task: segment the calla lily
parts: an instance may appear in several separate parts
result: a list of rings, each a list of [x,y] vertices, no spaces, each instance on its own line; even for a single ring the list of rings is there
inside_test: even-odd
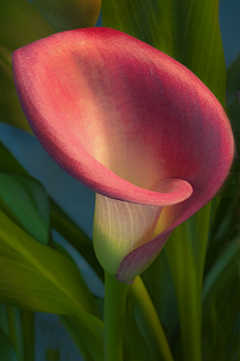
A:
[[[118,31],[106,28],[89,28],[59,33],[33,43],[15,51],[13,57],[14,79],[23,110],[34,132],[43,146],[59,165],[80,182],[97,193],[94,220],[94,248],[101,265],[121,282],[132,283],[135,277],[148,267],[160,252],[173,229],[196,212],[214,197],[228,175],[233,156],[233,137],[229,121],[221,105],[207,87],[188,69],[167,55],[136,39]]]

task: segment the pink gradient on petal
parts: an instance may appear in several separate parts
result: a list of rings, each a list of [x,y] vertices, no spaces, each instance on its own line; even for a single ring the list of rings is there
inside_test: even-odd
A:
[[[171,204],[173,197],[175,205],[189,198],[192,194],[192,186],[185,181],[178,179],[166,179],[163,181],[159,182],[151,189],[155,191],[167,192],[173,196],[169,198],[169,204],[165,204],[161,206],[144,205],[121,201],[100,195],[96,193],[93,235],[93,244],[96,255],[100,263],[108,272],[112,274],[116,273],[122,261],[128,254],[132,254],[135,249],[140,249],[141,246],[149,242],[153,236],[161,211]]]
[[[13,53],[13,67],[15,84],[23,110],[34,132],[43,146],[59,165],[80,182],[97,193],[121,201],[160,207],[165,206],[159,218],[164,217],[167,228],[151,241],[128,254],[122,261],[117,272],[117,277],[125,282],[132,280],[137,271],[141,272],[157,254],[165,241],[165,234],[169,235],[172,229],[192,215],[212,199],[224,182],[230,169],[234,151],[233,137],[229,121],[221,105],[207,87],[188,69],[167,55],[128,35],[113,29],[103,28],[89,28],[58,33],[17,50]],[[183,194],[189,192],[189,185],[194,192],[188,199],[184,197],[176,201],[178,192],[174,192],[174,185],[167,189],[168,179],[179,179]],[[153,187],[157,184],[162,185],[156,192]]]
[[[116,273],[116,277],[119,282],[124,282],[128,284],[133,284],[135,277],[144,271],[154,260],[160,252],[164,246],[171,233],[172,232],[164,232],[153,240],[141,246],[133,251],[124,258],[119,268]]]

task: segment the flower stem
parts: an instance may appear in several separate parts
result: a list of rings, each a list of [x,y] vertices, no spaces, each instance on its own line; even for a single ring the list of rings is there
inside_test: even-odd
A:
[[[123,331],[124,317],[126,302],[127,295],[129,287],[127,284],[118,282],[114,275],[112,275],[105,271],[105,290],[104,313],[104,361],[123,361],[123,339],[122,335]]]
[[[134,305],[134,315],[140,331],[142,335],[145,340],[152,357],[152,360],[156,360],[173,361],[173,359],[169,345],[160,321],[154,306],[143,282],[139,275],[135,280],[134,284],[130,287],[129,296]]]

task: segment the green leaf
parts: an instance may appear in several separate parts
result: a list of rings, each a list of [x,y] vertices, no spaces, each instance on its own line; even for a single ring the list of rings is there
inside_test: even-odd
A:
[[[147,269],[141,276],[147,289],[161,321],[167,337],[171,344],[173,342],[179,322],[176,294],[175,290],[172,276],[168,261],[166,255],[164,248],[155,260]]]
[[[219,25],[218,12],[219,1],[211,0],[153,0],[149,2],[149,0],[103,0],[102,11],[102,16],[103,26],[117,29],[137,38],[164,52],[179,61],[186,66],[192,71],[204,82],[220,101],[223,105],[225,100],[225,96],[226,74],[223,50]]]
[[[34,358],[34,336],[35,332],[34,325],[34,313],[29,311],[21,310],[16,307],[0,303],[0,327],[3,330],[13,346],[16,353],[20,361],[32,361]]]
[[[19,359],[18,359],[14,349],[10,341],[0,326],[0,341],[1,359],[3,361],[19,361]]]
[[[103,348],[104,326],[103,322],[99,319],[92,315],[88,315],[82,312],[81,315],[74,316],[68,315],[69,316],[64,315],[60,317],[62,321],[70,333],[79,349],[86,356],[88,356],[88,360],[90,355],[94,361],[103,361]],[[87,348],[88,353],[85,352]]]
[[[203,295],[203,346],[206,359],[228,360],[237,360],[233,355],[239,351],[240,325],[240,281],[239,272],[240,250],[239,244],[234,241],[228,245],[209,272],[204,282]]]
[[[91,241],[85,234],[67,215],[52,199],[50,199],[51,219],[51,224],[68,242],[73,245],[78,252],[83,256],[99,277],[103,280],[103,270],[98,261],[93,250],[93,246]],[[14,157],[0,141],[0,171],[16,174],[23,175],[29,175],[25,170]]]
[[[51,248],[39,243],[26,233],[13,222],[0,210],[0,302],[9,303],[31,311],[49,312],[61,314],[75,314],[81,312],[86,312],[98,315],[98,311],[93,298],[75,264],[68,258]]]
[[[60,31],[82,28],[93,26],[95,25],[98,19],[101,7],[101,0],[87,0],[89,1],[82,0],[78,1],[72,0],[55,0],[50,2],[47,0],[29,0],[29,2],[36,6],[36,7],[47,21],[57,30]]]
[[[11,67],[11,55],[14,50],[41,38],[48,36],[55,32],[48,23],[44,20],[39,12],[30,4],[25,0],[12,0],[10,1],[0,0],[0,84],[0,121],[2,121],[19,127],[27,131],[31,131],[30,127],[22,111],[14,85]]]
[[[227,247],[223,253],[216,262],[208,274],[204,282],[203,295],[203,302],[207,302],[207,298],[211,297],[211,293],[215,292],[219,293],[229,284],[229,280],[231,277],[231,272],[235,265],[235,261],[240,258],[240,245],[236,242],[231,242]]]
[[[211,202],[209,203],[189,219],[177,227],[173,232],[165,247],[165,251],[167,256],[173,277],[177,298],[178,304],[181,333],[183,356],[184,361],[202,361],[202,348],[201,344],[202,334],[202,306],[201,299],[202,291],[203,273],[209,230]]]
[[[150,354],[144,339],[141,334],[137,326],[136,322],[134,318],[134,306],[131,298],[127,298],[127,303],[125,319],[125,324],[123,336],[124,336],[124,360],[137,361],[147,361],[151,360],[151,354]]]
[[[240,198],[237,194],[233,197],[215,197],[214,202],[217,198],[219,203],[216,213],[211,222],[211,230],[209,239],[210,239],[208,246],[206,259],[205,270],[205,274],[207,274],[213,266],[218,258],[219,255],[229,242],[229,240],[235,238],[235,233],[237,233],[240,220],[239,209],[239,204]],[[232,185],[232,189],[234,188]]]
[[[82,339],[79,334],[79,326],[75,319],[73,317],[65,316],[60,316],[60,318],[61,320],[68,332],[78,349],[84,359],[84,361],[91,361],[93,360],[87,348],[83,342]]]
[[[102,281],[104,278],[103,270],[98,261],[95,255],[93,248],[92,242],[82,230],[76,225],[58,205],[51,199],[50,205],[51,203],[51,223],[54,228],[83,256],[99,277]]]
[[[35,316],[33,312],[25,310],[20,310],[21,315],[22,329],[22,337],[23,341],[24,356],[23,361],[30,361],[34,360],[35,350]]]
[[[17,174],[22,175],[28,175],[27,171],[25,170],[15,158],[1,142],[0,143],[0,171]]]
[[[43,187],[39,182],[32,178],[27,176],[14,175],[6,173],[0,172],[0,208],[16,223],[29,233],[35,239],[44,244],[48,244],[50,214],[48,197]]]
[[[139,330],[147,345],[151,356],[151,360],[160,360],[173,361],[172,354],[161,323],[157,315],[155,308],[152,303],[151,299],[140,276],[138,276],[130,287],[129,292],[130,299],[133,304],[133,311],[136,323],[138,326]]]

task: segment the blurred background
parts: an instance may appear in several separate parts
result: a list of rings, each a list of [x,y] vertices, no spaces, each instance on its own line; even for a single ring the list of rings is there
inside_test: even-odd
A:
[[[0,140],[14,155],[30,174],[41,182],[44,186],[47,192],[84,231],[92,239],[92,227],[94,207],[94,193],[80,184],[63,171],[48,155],[41,146],[36,138],[29,134],[21,130],[0,122]],[[36,347],[35,361],[81,361],[82,359],[74,345],[57,316],[50,314],[36,313],[35,345]],[[220,0],[220,9],[219,14],[221,31],[227,69],[231,65],[240,53],[240,0]],[[104,290],[102,284],[91,271],[85,261],[74,253],[73,249],[68,249],[75,260],[92,292],[99,297],[103,297]],[[53,236],[54,240],[64,246],[67,246],[63,238],[54,231]],[[96,25],[101,27],[101,15]]]

